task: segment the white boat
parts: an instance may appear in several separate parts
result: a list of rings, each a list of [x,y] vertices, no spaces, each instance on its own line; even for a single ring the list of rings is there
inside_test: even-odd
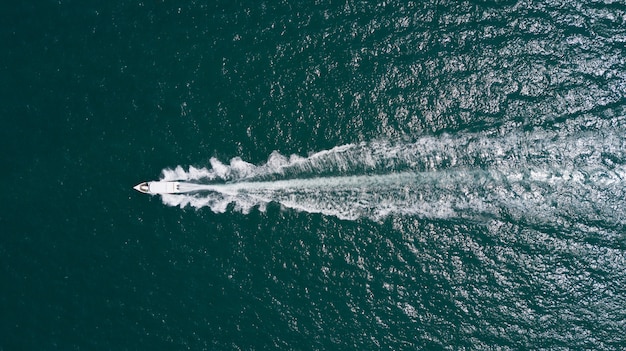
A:
[[[142,193],[151,194],[175,194],[185,192],[181,190],[180,183],[171,181],[152,181],[150,182],[143,182],[133,187],[136,190]]]

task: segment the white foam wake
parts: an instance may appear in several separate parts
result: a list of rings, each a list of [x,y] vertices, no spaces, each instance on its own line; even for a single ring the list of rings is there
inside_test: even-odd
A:
[[[308,157],[294,156],[287,157],[275,152],[262,165],[254,165],[234,157],[228,165],[211,158],[211,168],[179,168],[163,170],[163,180],[180,180],[195,183],[194,194],[162,195],[164,203],[175,206],[209,207],[214,212],[225,212],[229,206],[245,213],[256,207],[263,211],[268,203],[275,202],[285,207],[313,213],[320,213],[346,219],[365,217],[378,220],[392,214],[437,218],[468,218],[503,217],[540,223],[581,221],[603,225],[624,225],[625,214],[626,145],[618,123],[609,128],[566,128],[554,131],[539,131],[498,134],[467,134],[452,136],[425,137],[412,142],[396,143],[385,141],[346,145],[313,154]]]

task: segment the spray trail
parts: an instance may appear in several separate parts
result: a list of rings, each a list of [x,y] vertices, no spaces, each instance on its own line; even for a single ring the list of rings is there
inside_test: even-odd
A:
[[[558,129],[524,132],[467,134],[424,137],[411,142],[394,143],[387,141],[344,145],[304,157],[296,156],[286,157],[276,152],[272,153],[265,164],[254,165],[234,157],[228,165],[211,158],[211,168],[167,169],[163,171],[163,180],[178,180],[194,183],[196,193],[163,195],[164,203],[174,206],[210,207],[213,212],[225,212],[231,203],[234,209],[246,213],[256,207],[263,211],[268,203],[275,202],[285,207],[313,213],[320,213],[350,220],[364,217],[379,220],[389,215],[407,215],[431,218],[465,218],[469,219],[502,218],[538,223],[585,223],[598,227],[624,226],[626,204],[624,184],[626,177],[626,150],[621,119],[595,120],[590,123],[567,124]]]

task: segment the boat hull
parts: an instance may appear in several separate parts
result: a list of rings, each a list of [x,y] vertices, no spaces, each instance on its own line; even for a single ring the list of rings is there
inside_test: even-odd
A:
[[[142,193],[154,195],[157,194],[174,194],[181,193],[180,186],[180,182],[160,181],[153,181],[149,182],[143,182],[132,188]]]

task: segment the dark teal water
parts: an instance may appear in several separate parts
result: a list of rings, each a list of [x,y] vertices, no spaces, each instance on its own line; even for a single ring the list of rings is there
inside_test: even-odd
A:
[[[576,349],[617,350],[626,345],[626,186],[626,5],[617,1],[387,1],[383,2],[335,1],[296,2],[278,1],[59,1],[5,3],[0,6],[0,98],[2,159],[0,229],[0,350],[303,349],[503,349]],[[162,178],[216,185],[215,191],[172,196],[147,196],[131,190],[139,181]]]

